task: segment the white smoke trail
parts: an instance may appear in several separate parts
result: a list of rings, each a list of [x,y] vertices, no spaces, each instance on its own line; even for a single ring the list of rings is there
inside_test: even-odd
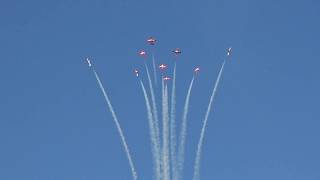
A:
[[[108,96],[96,71],[92,68],[95,75],[97,81],[101,90],[108,105],[110,111],[112,115],[114,121],[116,125],[117,129],[122,141],[122,143],[124,147],[129,163],[129,164],[131,168],[132,175],[134,180],[137,180],[137,174],[135,170],[134,163],[133,163],[131,155],[129,149],[128,145],[127,145],[125,137],[120,125],[119,121],[118,120],[112,105]]]
[[[152,105],[153,116],[154,122],[154,126],[156,127],[154,127],[156,135],[157,143],[159,149],[161,148],[160,143],[160,134],[159,125],[158,114],[156,102],[155,95],[152,82],[149,71],[149,69],[146,63],[145,62],[145,66],[147,74],[150,90]]]
[[[169,132],[170,134],[169,125],[169,105],[168,88],[166,84],[165,89],[165,96],[166,104],[165,102],[166,112],[165,110],[166,114],[166,122],[167,126],[166,135],[167,142],[166,149],[165,154],[166,152],[166,163],[167,165],[166,170],[167,178],[168,176],[167,180],[170,180],[170,150],[170,143],[169,145],[170,140],[169,137],[170,139]]]
[[[164,87],[164,81],[162,76],[162,87],[161,85],[162,89],[161,91],[162,95],[161,93],[162,107],[162,125],[164,126],[165,116],[165,105],[164,98],[165,100]],[[162,180],[163,180],[165,173],[164,163],[165,159],[164,152],[164,146],[165,142],[164,144],[165,139],[164,136],[164,132],[162,132],[163,137],[162,140],[163,141],[162,144],[161,151],[162,149],[161,154],[161,162]],[[164,130],[164,128],[161,129]]]
[[[155,60],[154,53],[152,53],[152,58],[153,68],[153,72],[155,85],[157,85],[157,79],[156,66]]]
[[[170,180],[170,171],[169,152],[169,115],[168,110],[169,112],[168,103],[168,90],[167,85],[164,85],[163,98],[162,106],[163,116],[163,140],[163,153],[162,151],[163,157],[163,180]]]
[[[154,162],[155,167],[155,171],[156,179],[159,180],[160,180],[161,176],[160,161],[160,150],[157,144],[157,141],[155,133],[153,116],[150,103],[146,90],[142,81],[140,80],[141,87],[144,95],[147,111],[149,124],[150,134],[152,146],[152,151]]]
[[[179,139],[180,145],[179,143],[178,152],[178,179],[182,179],[183,175],[184,161],[185,148],[185,144],[187,133],[187,118],[189,106],[189,103],[191,94],[192,86],[193,88],[194,77],[193,77],[190,83],[187,94],[184,107],[182,119],[181,128]]]
[[[222,65],[220,70],[216,81],[213,89],[212,93],[207,110],[205,116],[203,123],[202,129],[201,130],[200,137],[197,148],[196,156],[195,160],[194,169],[193,180],[199,180],[200,168],[200,163],[202,147],[204,136],[207,124],[208,119],[210,112],[213,100],[215,96],[217,88],[219,84],[220,79],[223,71],[226,60],[225,60]]]
[[[176,130],[175,113],[176,99],[175,95],[176,95],[175,91],[176,79],[176,63],[174,64],[173,77],[172,84],[171,101],[170,120],[170,144],[171,160],[172,174],[172,178],[173,180],[177,180],[177,169],[176,160],[177,162],[176,155]]]

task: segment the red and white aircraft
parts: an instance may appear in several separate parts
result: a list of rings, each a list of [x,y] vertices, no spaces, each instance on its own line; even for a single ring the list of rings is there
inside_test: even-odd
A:
[[[92,66],[91,62],[89,58],[86,58],[86,60],[88,64],[89,68],[90,67]]]
[[[140,56],[146,56],[146,52],[143,50],[142,49],[139,53]]]
[[[173,52],[173,53],[177,56],[183,52],[178,48],[177,48],[171,52]]]
[[[232,48],[230,46],[227,50],[227,56],[230,56],[232,52]]]
[[[194,70],[194,73],[197,74],[200,72],[200,68],[198,67],[197,66]]]
[[[156,39],[152,37],[148,38],[150,39],[147,39],[148,44],[151,45],[155,45],[156,41]]]
[[[134,72],[137,78],[139,75],[139,71],[136,69],[134,69]]]
[[[162,71],[166,69],[167,67],[168,66],[164,64],[160,64],[162,65],[159,65],[160,70],[162,70]]]
[[[171,78],[166,76],[167,77],[163,77],[163,80],[166,81],[171,80]]]

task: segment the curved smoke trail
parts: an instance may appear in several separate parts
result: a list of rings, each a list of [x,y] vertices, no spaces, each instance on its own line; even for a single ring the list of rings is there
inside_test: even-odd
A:
[[[224,60],[224,61],[219,72],[218,76],[213,89],[212,93],[207,110],[205,116],[203,123],[202,129],[201,130],[200,137],[197,148],[196,156],[195,160],[194,169],[193,180],[199,180],[200,168],[200,163],[202,147],[204,136],[207,124],[208,119],[210,112],[213,100],[215,96],[217,88],[219,84],[220,79],[223,71],[226,60]]]
[[[192,87],[193,87],[194,77],[193,77],[190,83],[186,98],[184,107],[182,119],[181,130],[179,140],[180,142],[178,152],[178,179],[182,179],[183,175],[184,161],[185,148],[185,144],[187,133],[187,118],[189,106],[190,99]]]
[[[175,109],[176,103],[176,99],[175,95],[176,95],[175,91],[176,81],[176,63],[174,64],[173,77],[172,84],[171,101],[170,120],[170,146],[171,158],[172,174],[173,180],[177,180],[177,176],[176,159],[176,128],[175,115],[176,111]]]
[[[168,100],[168,90],[167,85],[164,85],[163,98],[162,107],[163,115],[162,119],[163,117],[163,150],[163,160],[163,180],[170,180],[170,171],[169,152],[169,125]]]
[[[134,163],[133,163],[131,155],[129,149],[128,145],[127,145],[125,137],[120,125],[119,121],[118,120],[112,105],[108,96],[97,73],[93,67],[92,67],[94,74],[101,90],[108,105],[110,111],[112,115],[113,119],[115,123],[120,136],[129,162],[129,164],[131,168],[132,175],[134,180],[137,180],[137,174],[135,170]]]
[[[158,148],[157,141],[155,133],[153,117],[150,103],[145,87],[142,81],[140,80],[141,87],[144,95],[147,111],[149,123],[150,134],[152,146],[152,152],[154,160],[155,167],[155,171],[156,179],[159,180],[160,180],[161,176],[160,165],[160,161],[159,154],[160,156],[160,151]]]

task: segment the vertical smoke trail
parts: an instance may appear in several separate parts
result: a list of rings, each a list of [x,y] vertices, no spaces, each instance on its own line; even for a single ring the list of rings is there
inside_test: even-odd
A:
[[[137,180],[137,174],[135,170],[134,164],[132,160],[130,152],[123,132],[114,110],[109,98],[101,82],[99,77],[94,68],[92,68],[95,75],[97,81],[101,90],[108,105],[110,111],[112,115],[113,119],[115,123],[120,136],[129,162],[129,164],[131,168],[132,175],[134,180]]]
[[[166,122],[167,126],[166,133],[166,137],[167,141],[165,153],[166,155],[166,166],[167,164],[166,170],[167,180],[170,180],[170,143],[169,145],[170,140],[169,137],[170,139],[169,132],[170,134],[169,125],[169,105],[168,88],[166,84],[165,89],[165,103],[166,101],[165,105],[166,109],[165,109],[166,114],[165,118],[166,116]]]
[[[162,151],[163,155],[163,180],[170,180],[170,171],[169,152],[169,119],[168,96],[168,89],[166,84],[164,85],[163,98],[162,106],[163,116],[163,140],[163,153]]]
[[[157,84],[157,78],[156,69],[156,65],[155,60],[154,53],[152,53],[152,58],[153,68],[154,80],[156,86]]]
[[[162,180],[164,180],[166,172],[165,174],[164,160],[165,162],[164,145],[165,145],[164,140],[165,142],[164,133],[164,129],[162,126],[162,142],[161,157],[161,164]],[[162,125],[163,127],[164,126],[165,112],[165,108],[164,105],[165,107],[164,97],[165,99],[164,94],[164,81],[162,76],[161,85],[161,92],[162,108]]]
[[[210,112],[212,103],[216,93],[217,88],[219,84],[220,79],[223,71],[226,60],[225,60],[222,65],[220,70],[216,81],[213,89],[212,93],[207,110],[205,116],[203,123],[202,130],[201,128],[200,138],[198,143],[196,155],[194,167],[194,171],[193,180],[199,180],[200,168],[200,163],[202,147],[205,131],[207,124],[208,119]]]
[[[156,180],[160,180],[161,176],[160,165],[160,160],[159,155],[160,157],[160,151],[158,145],[157,146],[157,141],[155,133],[153,117],[150,103],[146,90],[142,81],[140,80],[141,87],[144,95],[147,111],[149,123],[150,134],[152,146],[152,151],[155,168],[155,170]]]
[[[193,77],[190,83],[186,98],[184,107],[182,119],[181,130],[179,139],[180,143],[178,149],[178,179],[182,179],[183,175],[184,161],[185,148],[185,144],[187,133],[187,114],[188,116],[189,103],[191,94],[192,86],[193,88],[194,77]]]
[[[176,75],[176,61],[174,65],[172,85],[171,100],[170,120],[170,146],[171,158],[172,174],[172,178],[173,180],[177,180],[178,176],[176,164],[176,130],[175,113],[176,99],[175,95]]]
[[[165,145],[164,140],[165,142],[164,133],[165,135],[164,130],[164,128],[162,128],[163,131],[162,136],[163,134],[162,142],[163,140],[161,150],[162,150],[161,153],[161,161],[162,165],[161,163],[162,176],[162,180],[164,180],[164,177],[166,173],[165,174],[164,160],[165,162],[164,146]],[[162,124],[164,127],[165,115],[165,101],[164,103],[165,98],[164,87],[164,81],[162,76],[161,96],[162,104]]]
[[[147,74],[150,90],[151,97],[152,103],[153,116],[155,129],[157,142],[158,147],[160,150],[160,134],[159,125],[158,114],[156,102],[153,86],[149,71],[147,64],[145,62],[145,66]]]

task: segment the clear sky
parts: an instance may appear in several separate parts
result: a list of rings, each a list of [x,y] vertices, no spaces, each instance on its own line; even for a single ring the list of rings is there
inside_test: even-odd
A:
[[[152,179],[152,163],[146,112],[142,93],[137,80],[132,73],[132,67],[142,67],[142,60],[136,55],[139,49],[151,50],[144,41],[151,35],[158,39],[158,43],[154,49],[157,61],[172,65],[173,59],[170,51],[178,46],[184,51],[177,63],[177,116],[181,117],[183,102],[192,73],[193,67],[199,65],[202,70],[196,81],[191,101],[187,146],[185,180],[191,179],[195,152],[201,125],[212,88],[227,47],[232,46],[234,50],[232,60],[227,63],[214,105],[214,111],[210,117],[203,150],[201,166],[201,180],[240,180],[320,180],[320,143],[319,80],[320,2],[316,0],[202,0],[198,1],[184,0],[79,0],[31,1],[1,0],[0,5],[0,88],[0,180],[131,180],[130,169],[117,131],[93,75],[84,60],[87,56],[91,57],[108,91],[125,133],[141,180]]]

